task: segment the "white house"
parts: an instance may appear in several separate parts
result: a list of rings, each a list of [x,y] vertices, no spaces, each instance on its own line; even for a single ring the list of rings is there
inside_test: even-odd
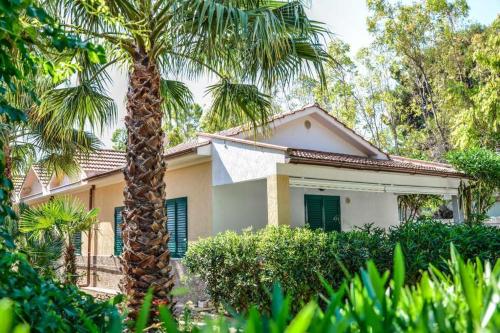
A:
[[[383,228],[399,223],[397,197],[402,194],[420,193],[444,195],[452,199],[454,220],[460,220],[457,198],[459,183],[464,176],[446,164],[409,159],[384,153],[315,104],[296,111],[278,114],[270,119],[267,127],[256,131],[242,127],[233,128],[214,134],[200,133],[195,140],[167,149],[165,156],[168,166],[166,176],[166,206],[169,232],[173,235],[169,246],[175,256],[182,257],[189,242],[227,230],[240,230],[251,227],[255,229],[270,225],[287,224],[298,227],[308,224],[313,228],[322,228],[326,230],[347,230],[370,222]],[[31,204],[37,204],[57,195],[71,195],[79,198],[90,207],[100,208],[100,222],[89,242],[85,234],[82,238],[81,254],[94,258],[93,269],[95,276],[93,284],[114,287],[117,279],[108,276],[117,273],[117,256],[121,251],[121,214],[124,183],[122,169],[125,162],[123,153],[103,150],[81,161],[81,174],[73,177],[49,175],[35,168],[16,185],[19,200]]]

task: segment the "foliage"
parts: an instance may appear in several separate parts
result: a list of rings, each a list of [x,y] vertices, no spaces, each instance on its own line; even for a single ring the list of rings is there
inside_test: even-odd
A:
[[[407,2],[398,2],[383,0],[368,0],[367,4],[369,12],[367,20],[368,29],[374,40],[369,47],[361,49],[353,56],[348,46],[337,38],[329,43],[328,52],[335,61],[327,64],[325,70],[328,90],[317,89],[321,86],[314,78],[302,77],[287,97],[287,105],[292,108],[300,104],[318,101],[331,113],[355,128],[377,146],[394,154],[426,159],[443,160],[447,151],[451,149],[479,146],[495,150],[499,145],[499,65],[500,43],[499,33],[500,16],[488,26],[471,23],[469,19],[469,8],[465,0],[442,0]]]
[[[0,244],[0,299],[9,298],[13,303],[15,316],[13,321],[14,325],[21,324],[28,324],[31,328],[31,332],[103,332],[110,331],[113,322],[120,318],[119,314],[115,306],[110,302],[98,302],[91,296],[80,291],[75,285],[62,285],[57,281],[47,278],[42,278],[29,264],[24,256],[18,252],[8,250]]]
[[[88,211],[78,199],[62,198],[56,198],[35,207],[25,209],[20,216],[19,230],[23,233],[29,233],[29,238],[39,242],[52,234],[64,240],[65,245],[64,254],[65,280],[68,283],[76,284],[77,279],[75,250],[73,240],[75,233],[88,231],[92,225],[96,223],[99,210],[95,209]],[[29,248],[27,254],[31,252]],[[57,256],[57,254],[52,255]]]
[[[126,129],[122,128],[117,128],[112,134],[111,140],[112,142],[112,148],[115,150],[125,152],[126,150],[127,136]]]
[[[39,2],[25,1],[4,1],[0,6],[5,7],[0,18],[3,31],[0,54],[1,62],[4,69],[0,87],[1,114],[20,121],[11,122],[1,121],[0,126],[0,135],[6,144],[2,145],[7,161],[7,177],[13,174],[22,174],[35,160],[41,160],[48,169],[59,171],[63,168],[73,171],[76,167],[73,157],[77,152],[88,153],[98,147],[99,141],[88,129],[94,130],[109,123],[115,115],[114,105],[110,99],[97,91],[101,84],[84,79],[85,75],[80,72],[80,64],[86,61],[93,67],[105,59],[102,47],[96,46],[88,41],[84,41],[77,36],[65,33],[59,24],[41,8]],[[75,72],[80,85],[71,85],[72,76]],[[19,118],[12,118],[13,110],[22,111]],[[62,91],[72,92],[66,97],[61,96]]]
[[[402,195],[398,196],[398,209],[403,215],[401,220],[407,222],[411,221],[420,217],[426,216],[426,213],[433,212],[443,204],[444,204],[444,200],[440,196],[436,195],[420,194],[410,194],[406,195]]]
[[[494,193],[500,190],[500,155],[492,151],[482,148],[473,148],[463,151],[454,151],[449,153],[447,157],[451,164],[457,169],[465,173],[470,178],[466,183],[462,183],[460,189],[460,198],[465,220],[471,222],[484,220],[487,217],[486,212],[495,202]]]
[[[313,298],[303,305],[297,313],[293,315],[294,299],[289,295],[283,296],[283,289],[276,283],[270,293],[271,309],[262,312],[252,306],[245,314],[232,313],[233,319],[224,318],[206,319],[202,326],[187,330],[176,323],[168,310],[160,306],[160,315],[164,329],[171,333],[182,332],[288,332],[292,333],[311,332],[486,332],[496,332],[500,322],[500,312],[498,307],[500,270],[499,261],[492,267],[489,261],[483,263],[479,259],[465,262],[452,245],[448,256],[450,260],[445,264],[450,275],[431,265],[422,275],[422,279],[415,283],[408,284],[405,277],[406,267],[402,247],[396,246],[390,259],[393,263],[386,270],[378,271],[375,263],[371,260],[338,288],[333,288],[323,279],[318,289],[322,294],[320,298]]]
[[[500,230],[495,228],[482,225],[449,225],[436,221],[422,221],[394,226],[387,231],[369,226],[356,230],[341,233],[333,232],[329,233],[305,228],[269,227],[255,232],[247,231],[240,235],[233,232],[225,232],[214,237],[198,241],[189,248],[185,258],[185,263],[190,272],[200,277],[207,285],[207,291],[214,302],[228,305],[237,310],[248,310],[252,303],[262,310],[270,310],[269,293],[274,283],[279,282],[292,300],[292,307],[296,310],[317,294],[321,290],[318,274],[335,287],[339,287],[347,276],[354,274],[371,258],[379,268],[384,270],[390,268],[393,248],[398,242],[407,258],[406,281],[416,282],[421,276],[421,271],[426,269],[432,264],[446,271],[446,261],[449,257],[448,245],[452,241],[466,258],[473,258],[477,256],[482,260],[496,261],[500,252]]]

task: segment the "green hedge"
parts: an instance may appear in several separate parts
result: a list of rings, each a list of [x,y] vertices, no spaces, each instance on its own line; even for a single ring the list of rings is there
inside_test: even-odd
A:
[[[270,227],[254,232],[247,231],[242,234],[227,232],[208,239],[201,240],[189,248],[184,261],[190,272],[200,277],[207,284],[207,291],[214,302],[226,304],[239,311],[247,310],[251,304],[255,304],[262,310],[270,310],[270,291],[274,283],[279,282],[287,294],[292,298],[295,309],[318,294],[322,289],[318,275],[323,276],[333,287],[338,287],[347,276],[356,273],[369,259],[373,260],[380,270],[391,269],[393,253],[396,243],[400,243],[406,259],[406,280],[411,282],[419,280],[421,270],[427,269],[430,262],[446,272],[447,267],[446,262],[449,258],[449,243],[453,242],[465,259],[477,257],[482,260],[496,261],[500,254],[500,229],[481,225],[470,226],[462,225],[449,225],[436,221],[423,221],[396,226],[387,231],[369,225],[354,231],[338,233],[334,232],[329,233],[305,228]]]

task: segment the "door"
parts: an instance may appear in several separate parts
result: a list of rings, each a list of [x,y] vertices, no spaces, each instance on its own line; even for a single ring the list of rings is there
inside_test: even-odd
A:
[[[341,231],[340,206],[340,196],[312,195],[305,195],[305,222],[313,229],[322,229],[326,231]]]

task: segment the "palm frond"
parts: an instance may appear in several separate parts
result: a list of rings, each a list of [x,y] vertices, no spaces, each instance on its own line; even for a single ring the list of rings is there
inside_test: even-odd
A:
[[[42,102],[38,110],[33,116],[38,121],[43,120],[47,126],[46,132],[59,132],[63,128],[71,127],[81,130],[90,127],[93,132],[100,132],[107,126],[111,125],[116,121],[117,109],[113,99],[108,96],[97,86],[83,81],[80,85],[72,87],[60,88],[49,91],[42,97]]]
[[[162,108],[164,112],[167,116],[167,121],[171,122],[174,119],[178,119],[181,113],[186,112],[193,103],[193,97],[191,92],[187,86],[182,82],[179,81],[162,79],[161,82]]]
[[[207,88],[207,92],[212,94],[213,101],[207,117],[209,122],[216,127],[220,124],[229,125],[236,124],[251,123],[255,129],[259,125],[264,124],[268,118],[272,110],[272,104],[270,100],[270,96],[262,93],[258,89],[255,85],[232,83],[229,80],[225,79],[220,82]]]

